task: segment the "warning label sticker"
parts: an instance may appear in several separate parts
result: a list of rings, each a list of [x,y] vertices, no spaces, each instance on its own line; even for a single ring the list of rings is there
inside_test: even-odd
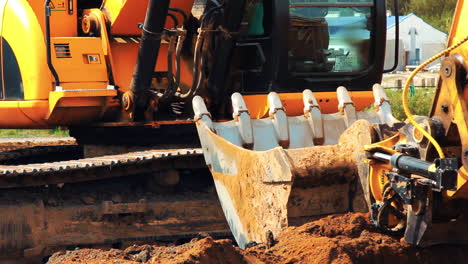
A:
[[[66,5],[65,0],[52,0],[49,5],[52,11],[66,11]]]

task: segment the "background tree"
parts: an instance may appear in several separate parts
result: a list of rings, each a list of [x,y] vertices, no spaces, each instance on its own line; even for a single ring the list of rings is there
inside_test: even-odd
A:
[[[452,19],[457,0],[446,0],[442,1],[438,0],[412,0],[410,6],[411,10],[407,10],[420,16],[424,19],[429,23],[447,33],[450,29]]]
[[[398,0],[399,6],[399,12],[402,16],[410,13],[414,13],[425,20],[427,22],[437,28],[447,33],[450,29],[452,19],[457,0]],[[387,0],[387,8],[393,11],[393,5],[395,0]]]
[[[397,1],[398,1],[399,9],[399,14],[406,14],[406,13],[409,8],[408,8],[410,4],[410,0],[388,0],[386,1],[387,5],[387,9],[392,11],[392,16],[394,13],[394,9],[393,11],[394,6],[394,2]]]

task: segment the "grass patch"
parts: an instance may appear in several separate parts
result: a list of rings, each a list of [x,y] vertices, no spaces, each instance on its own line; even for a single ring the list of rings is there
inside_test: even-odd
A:
[[[433,99],[435,94],[435,88],[421,88],[415,90],[415,97],[409,97],[409,105],[411,110],[414,115],[428,116],[429,112],[431,108]],[[394,117],[402,121],[406,120],[406,116],[403,109],[402,100],[402,89],[386,89],[385,91],[391,103],[392,110]]]
[[[68,130],[63,130],[59,128],[54,128],[56,129],[0,129],[0,137],[67,137],[70,135],[69,134]]]

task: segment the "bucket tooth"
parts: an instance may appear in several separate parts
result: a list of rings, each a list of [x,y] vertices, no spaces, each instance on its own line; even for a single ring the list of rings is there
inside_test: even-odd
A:
[[[391,106],[387,96],[384,90],[380,84],[374,84],[373,89],[374,100],[375,99],[374,105],[377,111],[377,113],[380,119],[381,123],[386,124],[392,127],[395,123],[399,122],[393,115],[391,110]]]
[[[204,101],[202,97],[198,96],[193,97],[193,107],[196,121],[200,121],[204,123],[210,130],[214,131],[211,114],[208,111]]]
[[[357,119],[357,116],[354,104],[346,88],[342,86],[341,86],[337,88],[337,93],[338,101],[339,103],[338,108],[343,115],[346,126],[346,127],[350,127]]]
[[[304,115],[307,120],[311,128],[313,135],[313,139],[314,145],[323,145],[324,141],[325,141],[324,136],[324,130],[321,110],[316,99],[311,90],[307,89],[303,91]]]
[[[288,119],[280,98],[276,92],[270,92],[268,96],[268,101],[270,109],[269,110],[269,115],[271,119],[276,133],[278,138],[278,144],[284,148],[288,148],[290,143],[289,138],[289,132]]]
[[[213,124],[211,115],[208,111],[205,103],[202,97],[198,96],[195,96],[192,101],[192,105],[194,112],[194,119],[197,125],[197,130],[203,151],[205,162],[210,169],[212,169],[212,164],[210,152],[209,137],[208,133],[211,132],[215,133],[214,125]],[[199,127],[204,127],[202,128]]]
[[[250,114],[248,110],[241,94],[239,93],[234,93],[231,97],[232,104],[233,108],[233,117],[234,121],[236,121],[239,132],[242,142],[242,147],[249,149],[253,149],[254,142],[252,125],[251,122]]]

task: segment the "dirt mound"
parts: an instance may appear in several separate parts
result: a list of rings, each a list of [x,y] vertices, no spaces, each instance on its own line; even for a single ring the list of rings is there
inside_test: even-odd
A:
[[[98,264],[108,263],[131,264],[145,263],[158,264],[174,264],[178,263],[209,264],[240,264],[247,263],[246,259],[241,253],[239,249],[233,246],[231,240],[226,239],[222,240],[214,240],[210,237],[199,239],[195,239],[188,243],[180,246],[168,247],[160,247],[147,245],[130,247],[124,250],[118,250],[114,249],[106,251],[95,249],[86,249],[55,253],[49,260],[48,264],[66,264],[77,263]]]
[[[465,263],[468,256],[465,252],[468,247],[446,246],[441,246],[424,249],[413,247],[406,243],[400,238],[382,234],[369,223],[369,214],[350,213],[343,215],[334,215],[311,222],[299,227],[290,227],[281,234],[274,245],[269,248],[260,245],[246,250],[245,255],[256,257],[265,263],[390,263]]]
[[[349,214],[329,216],[316,221],[311,222],[299,227],[290,227],[286,230],[270,245],[258,245],[245,250],[241,250],[233,246],[230,240],[214,240],[210,237],[195,239],[185,245],[170,247],[146,246],[134,246],[122,251],[113,249],[108,251],[87,249],[57,253],[50,258],[49,264],[87,263],[91,264],[100,263],[118,263],[123,264],[146,263],[201,263],[205,264],[218,263],[234,264],[247,263],[282,263],[286,264],[299,263],[390,263],[465,263],[468,256],[468,246],[440,246],[423,249],[417,248],[400,241],[400,238],[379,233],[369,222],[368,214],[350,213]]]

